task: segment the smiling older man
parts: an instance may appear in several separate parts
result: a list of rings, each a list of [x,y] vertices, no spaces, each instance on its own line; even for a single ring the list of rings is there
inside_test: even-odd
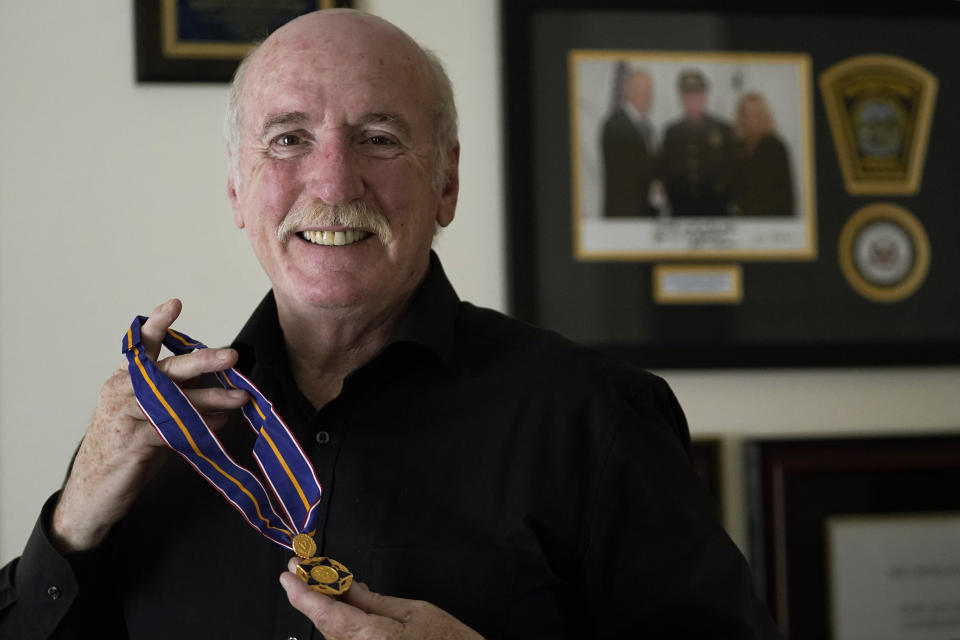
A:
[[[244,230],[273,287],[229,349],[205,349],[159,359],[160,344],[181,310],[176,299],[159,306],[143,324],[141,370],[148,381],[152,364],[181,387],[239,465],[255,470],[251,453],[262,437],[243,424],[236,409],[266,402],[250,392],[211,387],[209,374],[234,368],[259,386],[288,425],[292,455],[301,450],[323,490],[309,517],[285,539],[260,535],[217,491],[179,457],[171,456],[138,406],[126,367],[107,381],[64,488],[45,507],[23,555],[0,573],[0,633],[3,637],[256,638],[395,638],[672,637],[757,638],[777,635],[753,591],[743,558],[721,530],[687,460],[688,431],[681,410],[663,380],[589,352],[552,335],[458,300],[430,248],[435,230],[452,222],[457,198],[459,145],[450,85],[438,62],[394,26],[364,13],[342,10],[308,14],[277,30],[244,62],[235,79],[227,121],[230,162],[228,192],[237,226]],[[272,488],[287,476],[300,491],[312,477],[293,465],[272,468],[256,453]],[[345,564],[359,580],[340,596],[325,595],[310,583],[345,578]],[[254,527],[270,505],[254,501],[256,512],[243,511]],[[228,460],[196,467],[211,478]],[[252,487],[223,472],[253,499]],[[288,541],[301,557],[291,561]],[[150,417],[163,434],[165,421]]]

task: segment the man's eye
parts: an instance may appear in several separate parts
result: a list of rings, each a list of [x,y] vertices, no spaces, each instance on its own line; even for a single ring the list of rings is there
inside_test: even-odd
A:
[[[302,142],[301,138],[294,134],[289,133],[285,134],[282,134],[274,139],[274,141],[277,145],[286,147],[296,145]]]
[[[395,144],[394,140],[390,137],[383,135],[375,135],[368,138],[367,141],[369,144],[376,145],[391,145]]]

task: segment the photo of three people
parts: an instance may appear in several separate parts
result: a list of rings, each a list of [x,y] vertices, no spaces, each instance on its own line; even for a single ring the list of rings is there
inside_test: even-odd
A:
[[[685,69],[679,75],[677,83],[683,114],[667,125],[662,135],[658,135],[647,116],[652,96],[652,78],[646,70],[621,62],[615,67],[614,98],[610,114],[604,122],[602,133],[604,184],[604,217],[664,215],[683,216],[742,215],[747,216],[793,216],[793,181],[790,171],[790,157],[782,138],[778,135],[773,115],[763,93],[751,91],[742,94],[737,103],[734,122],[730,123],[708,111],[709,80],[698,68]]]
[[[581,258],[626,257],[633,253],[696,252],[808,256],[813,253],[812,134],[810,123],[809,70],[804,56],[727,55],[578,51],[571,53],[571,109],[576,242]]]

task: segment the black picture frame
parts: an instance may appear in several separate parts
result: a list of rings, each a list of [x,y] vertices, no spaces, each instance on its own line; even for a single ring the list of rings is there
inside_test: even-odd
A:
[[[826,522],[833,516],[927,514],[960,511],[960,433],[910,436],[782,439],[758,439],[745,441],[751,559],[758,589],[764,595],[771,613],[787,638],[830,638],[828,563]]]
[[[953,176],[954,149],[947,141],[959,133],[946,115],[960,109],[960,85],[946,81],[951,67],[942,53],[960,36],[960,8],[948,3],[874,8],[865,16],[858,5],[837,3],[785,7],[736,2],[721,9],[696,2],[646,3],[624,0],[505,0],[500,4],[503,38],[509,304],[512,315],[649,368],[953,365],[960,363],[960,289],[954,285],[960,257],[952,247],[960,233],[960,184]],[[574,258],[568,53],[578,49],[708,52],[802,53],[810,56],[817,254],[813,260],[697,260],[695,264],[742,276],[742,301],[730,294],[731,303],[660,304],[654,301],[654,261],[585,261]],[[944,78],[939,84],[920,192],[910,195],[849,193],[845,187],[818,78],[832,65],[864,53],[880,51],[911,60]],[[858,211],[880,202],[911,211],[927,230],[929,269],[917,292],[893,303],[870,299],[847,280],[841,262],[841,231]],[[690,264],[684,259],[666,266]]]
[[[136,78],[138,82],[224,83],[230,81],[243,53],[256,42],[262,40],[272,31],[297,15],[318,9],[353,6],[350,0],[301,0],[299,8],[293,8],[290,2],[279,8],[268,1],[257,3],[224,4],[220,7],[205,6],[194,8],[189,0],[134,0],[135,43],[136,53]],[[182,38],[178,32],[180,16],[193,17],[190,27],[195,36]]]

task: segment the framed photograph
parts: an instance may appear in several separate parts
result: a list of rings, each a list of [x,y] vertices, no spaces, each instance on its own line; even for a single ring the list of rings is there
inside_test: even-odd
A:
[[[960,108],[960,84],[950,82],[953,64],[942,55],[960,36],[960,8],[945,4],[931,14],[877,7],[866,16],[852,3],[827,9],[737,5],[724,10],[698,3],[638,3],[626,0],[513,0],[501,3],[505,69],[507,207],[511,312],[518,317],[651,368],[960,364],[960,255],[953,246],[960,233],[960,181],[955,180],[953,140],[960,127],[947,115]]]
[[[902,638],[919,640],[960,636],[960,567],[956,553],[960,516],[960,434],[874,438],[759,440],[745,442],[750,520],[750,555],[758,586],[780,628],[788,638]],[[886,628],[878,633],[876,624]]]
[[[800,54],[702,53],[658,51],[615,51],[599,49],[569,52],[574,255],[577,260],[737,259],[787,260],[816,258],[815,195],[812,160],[813,139],[809,56]],[[749,152],[738,140],[751,125],[766,136]],[[672,89],[680,89],[680,101]]]
[[[261,41],[275,29],[297,16],[314,10],[336,7],[349,7],[352,2],[336,0],[294,0],[278,3],[267,0],[237,3],[207,2],[200,0],[135,0],[134,10],[135,16],[136,68],[138,82],[229,82],[240,60],[255,43]]]

